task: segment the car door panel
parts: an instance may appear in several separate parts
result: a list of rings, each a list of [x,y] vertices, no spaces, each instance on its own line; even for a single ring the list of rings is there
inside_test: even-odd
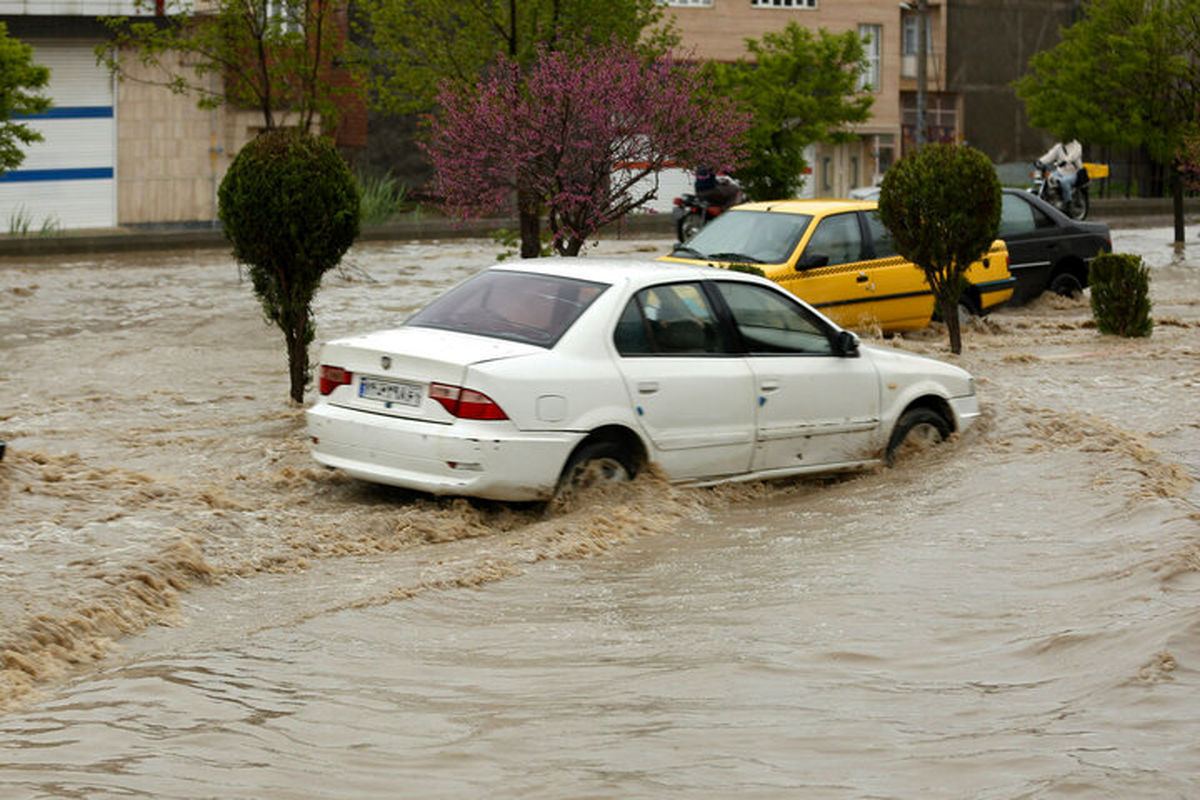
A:
[[[862,462],[876,457],[879,417],[879,390],[877,373],[870,360],[837,354],[833,344],[834,332],[823,321],[783,295],[767,288],[719,281],[716,286],[729,309],[748,352],[747,361],[754,377],[756,442],[752,464],[753,471],[795,470],[821,465]]]
[[[726,335],[699,283],[682,283],[651,287],[629,300],[613,337],[618,351],[617,362],[637,420],[655,450],[651,455],[675,479],[700,479],[746,472],[751,460],[755,433],[753,376],[744,359],[730,352]]]

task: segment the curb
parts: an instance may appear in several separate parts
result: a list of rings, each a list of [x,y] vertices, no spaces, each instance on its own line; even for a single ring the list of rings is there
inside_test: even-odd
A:
[[[189,227],[177,229],[118,229],[109,231],[70,233],[46,237],[0,237],[0,257],[123,252],[198,248],[228,248],[228,243],[219,227]],[[407,220],[364,226],[357,241],[395,241],[485,238],[500,230],[516,230],[517,218],[496,218],[459,221],[434,216],[425,219]],[[1117,228],[1170,226],[1174,223],[1171,198],[1098,198],[1092,202],[1090,220],[1103,221]],[[600,230],[600,238],[670,237],[674,235],[672,216],[666,213],[631,214]],[[1200,198],[1186,198],[1185,203],[1185,224],[1190,227],[1200,225]]]
[[[194,248],[226,248],[230,245],[219,227],[189,227],[185,229],[165,230],[123,229],[75,233],[44,237],[0,237],[0,257],[92,253],[105,253]],[[438,217],[398,221],[363,227],[357,241],[394,241],[487,238],[500,230],[515,230],[519,224],[516,218],[494,218],[459,221]],[[628,216],[600,230],[600,238],[629,238],[667,236],[674,235],[671,214],[637,214]]]

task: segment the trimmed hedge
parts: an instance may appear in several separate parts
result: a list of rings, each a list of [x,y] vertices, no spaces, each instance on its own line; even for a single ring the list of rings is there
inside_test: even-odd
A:
[[[1097,256],[1091,263],[1089,280],[1091,295],[1091,305],[1093,316],[1101,333],[1128,337],[1145,337],[1151,335],[1153,323],[1150,314],[1152,304],[1149,297],[1149,270],[1138,255],[1108,253]]]

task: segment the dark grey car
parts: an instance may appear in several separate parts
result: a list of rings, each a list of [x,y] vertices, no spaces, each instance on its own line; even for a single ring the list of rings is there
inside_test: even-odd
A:
[[[1001,222],[998,237],[1004,240],[1009,250],[1010,272],[1017,281],[1010,305],[1025,304],[1047,290],[1066,295],[1076,294],[1088,285],[1089,264],[1097,254],[1112,251],[1111,234],[1107,223],[1073,220],[1049,204],[1026,191],[1015,189],[1003,189]]]

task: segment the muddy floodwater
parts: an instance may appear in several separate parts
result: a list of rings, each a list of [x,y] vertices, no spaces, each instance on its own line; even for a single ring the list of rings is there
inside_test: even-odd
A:
[[[975,373],[986,417],[967,434],[889,469],[837,480],[800,480],[699,489],[668,486],[651,476],[562,510],[434,498],[349,480],[310,461],[300,408],[289,405],[282,334],[265,324],[246,278],[225,250],[0,260],[0,438],[10,445],[0,468],[0,798],[1200,798],[1200,241],[1191,227],[1187,249],[1175,250],[1169,229],[1115,230],[1115,250],[1142,254],[1152,269],[1153,337],[1134,341],[1099,335],[1085,299],[1048,297],[968,324],[962,357],[948,355],[943,330],[877,343],[954,360]],[[317,302],[317,341],[393,325],[444,288],[494,260],[489,241],[362,244],[326,280]],[[667,240],[603,241],[600,253],[643,258],[665,252]]]

